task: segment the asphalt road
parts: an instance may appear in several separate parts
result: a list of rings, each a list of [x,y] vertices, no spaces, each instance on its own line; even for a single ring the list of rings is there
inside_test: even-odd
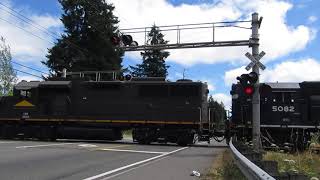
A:
[[[40,180],[63,179],[84,179],[88,180],[99,179],[143,180],[184,179],[200,179],[190,175],[192,171],[196,170],[204,174],[212,164],[216,156],[225,148],[223,144],[215,144],[208,148],[206,144],[197,146],[187,147],[182,147],[174,145],[139,145],[125,141],[119,142],[98,142],[64,141],[52,142],[30,141],[14,141],[0,140],[0,179],[3,180],[29,180],[42,179]]]

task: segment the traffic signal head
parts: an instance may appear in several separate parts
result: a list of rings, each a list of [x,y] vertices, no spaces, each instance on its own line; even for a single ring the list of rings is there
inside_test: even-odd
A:
[[[240,83],[240,84],[244,85],[249,84],[255,84],[257,82],[258,78],[258,74],[254,72],[250,72],[249,74],[243,74],[240,76],[236,78]]]
[[[258,78],[258,74],[254,72],[250,72],[248,75],[249,77],[248,81],[249,79],[250,84],[255,84],[257,82]]]
[[[254,86],[250,85],[246,85],[248,86],[243,87],[244,93],[249,96],[253,95],[254,91]]]
[[[242,74],[242,75],[237,77],[236,79],[241,83],[239,84],[245,85],[243,84],[248,84],[249,75],[247,74]]]
[[[124,45],[129,46],[133,43],[133,39],[131,35],[121,35],[121,39]]]
[[[257,82],[258,78],[258,74],[254,72],[252,72],[248,74],[243,74],[240,76],[236,78],[240,83],[242,87],[244,94],[249,95],[247,96],[252,96],[254,92],[254,84]]]
[[[126,45],[124,46],[129,46],[133,44],[135,45],[136,44],[137,46],[137,42],[135,41],[133,41],[133,39],[131,35],[126,35],[122,34],[121,36],[115,35],[111,37],[111,41],[113,45],[118,46],[121,44]]]

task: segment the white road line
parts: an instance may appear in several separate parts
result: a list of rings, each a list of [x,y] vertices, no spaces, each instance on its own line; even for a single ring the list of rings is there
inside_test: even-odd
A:
[[[57,144],[48,144],[40,145],[26,146],[19,146],[15,148],[28,148],[43,147],[54,146],[58,146],[70,144],[77,144],[75,143],[61,143]]]
[[[0,144],[11,143],[17,143],[19,142],[11,141],[7,141],[9,142],[2,141],[4,142],[0,142]]]
[[[86,180],[92,180],[100,178],[104,176],[109,175],[116,172],[132,167],[145,163],[152,161],[156,159],[163,158],[161,157],[167,156],[169,155],[177,152],[188,148],[189,147],[184,147],[173,151],[159,155],[148,159],[144,160],[131,164],[115,169],[110,171],[90,177],[83,179]]]
[[[163,157],[159,159],[157,159],[153,161],[140,165],[136,167],[131,168],[129,169],[116,174],[114,174],[105,178],[101,179],[102,180],[106,180],[111,179],[115,177],[126,173],[142,167],[152,164],[158,161],[160,161],[169,157],[170,156],[167,156]]]
[[[103,148],[105,149],[100,149],[98,150],[109,151],[124,152],[129,152],[138,153],[157,154],[164,154],[169,152],[163,152],[149,151],[140,151],[134,150],[120,149],[115,149]]]

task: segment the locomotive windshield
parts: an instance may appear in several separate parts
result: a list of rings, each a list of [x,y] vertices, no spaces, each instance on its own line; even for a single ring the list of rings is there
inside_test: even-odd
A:
[[[290,92],[276,92],[274,93],[273,94],[272,101],[276,103],[293,103],[294,101],[294,94],[296,93]]]
[[[20,90],[20,97],[25,98],[31,98],[32,93],[31,92],[30,90]]]

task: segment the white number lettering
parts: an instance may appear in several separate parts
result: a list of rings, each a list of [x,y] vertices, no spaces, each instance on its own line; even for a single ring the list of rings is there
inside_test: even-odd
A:
[[[277,106],[272,106],[272,111],[275,112],[277,111]]]
[[[290,112],[295,112],[295,107],[294,106],[290,106],[289,109]]]
[[[293,106],[272,106],[272,111],[275,112],[295,112],[295,107]]]

